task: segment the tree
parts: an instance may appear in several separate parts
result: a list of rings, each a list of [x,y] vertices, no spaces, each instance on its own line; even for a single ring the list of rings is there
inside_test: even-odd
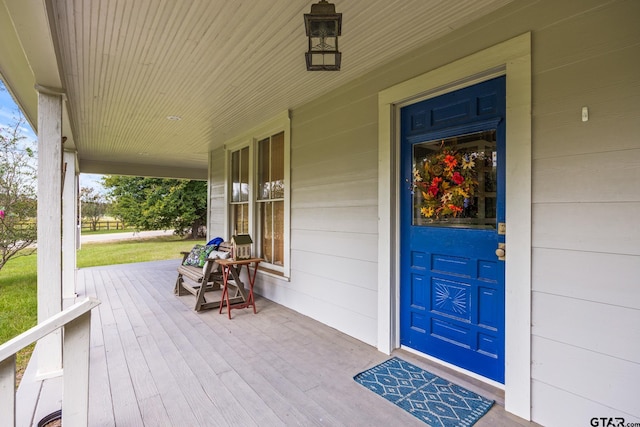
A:
[[[103,184],[107,191],[112,202],[111,213],[128,224],[143,230],[168,229],[173,228],[175,233],[182,236],[188,234],[193,238],[202,237],[207,213],[207,183],[202,181],[121,176],[108,176],[103,178]]]
[[[90,223],[92,232],[97,230],[97,226],[101,218],[103,217],[107,210],[107,205],[105,197],[94,189],[90,187],[83,187],[80,191],[81,211],[82,217],[87,219]]]
[[[15,124],[9,127],[0,127],[0,269],[13,257],[30,254],[34,250],[25,250],[33,245],[37,238],[37,234],[35,221],[37,214],[36,189],[37,177],[34,143],[27,140],[22,131],[26,121],[21,117],[15,120]]]

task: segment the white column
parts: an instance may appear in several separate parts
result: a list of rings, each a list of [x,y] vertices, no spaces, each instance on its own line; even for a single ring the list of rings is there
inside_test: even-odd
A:
[[[62,152],[62,96],[45,90],[40,90],[38,100],[38,198],[37,221],[37,287],[38,319],[39,323],[62,311]],[[60,375],[62,367],[62,349],[61,332],[57,331],[39,341],[37,372],[39,378]]]
[[[78,176],[76,172],[76,153],[73,151],[64,151],[63,156],[64,164],[64,168],[62,200],[62,273],[63,299],[72,299],[76,297],[76,258],[77,240],[78,190]]]

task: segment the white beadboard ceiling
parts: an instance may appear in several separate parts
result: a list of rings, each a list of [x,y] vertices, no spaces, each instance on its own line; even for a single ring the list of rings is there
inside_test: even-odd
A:
[[[47,29],[52,40],[61,84],[67,95],[66,107],[72,134],[69,140],[77,149],[81,172],[118,173],[156,170],[158,175],[175,175],[177,170],[193,168],[206,172],[208,150],[288,109],[292,109],[352,80],[410,50],[460,27],[506,4],[509,0],[334,0],[337,11],[343,14],[343,31],[338,44],[343,54],[342,70],[338,72],[307,72],[305,66],[304,53],[307,47],[302,14],[309,12],[312,1],[289,0],[45,0],[51,28]],[[17,15],[44,2],[32,1],[2,0],[11,14]],[[180,116],[181,120],[168,120],[167,116]]]

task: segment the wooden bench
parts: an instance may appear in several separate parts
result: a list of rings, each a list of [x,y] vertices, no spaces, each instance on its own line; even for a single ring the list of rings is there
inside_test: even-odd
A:
[[[222,299],[222,290],[223,278],[221,270],[216,258],[209,258],[203,267],[183,265],[190,252],[181,252],[183,258],[181,263],[177,270],[178,275],[174,289],[174,294],[180,296],[191,294],[196,297],[194,311],[201,311],[207,309],[220,307]],[[235,280],[229,280],[227,285],[233,287],[233,296],[230,295],[229,303],[232,304],[242,303],[247,301],[247,294],[242,283],[238,286]],[[231,243],[225,242],[219,246],[218,251],[231,252]],[[204,294],[211,291],[221,291],[210,297],[208,302]]]

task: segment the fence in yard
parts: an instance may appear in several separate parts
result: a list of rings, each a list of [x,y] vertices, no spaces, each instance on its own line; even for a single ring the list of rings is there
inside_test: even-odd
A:
[[[96,223],[95,231],[116,230],[124,230],[124,225],[122,221],[114,220],[101,220]],[[31,228],[35,227],[35,221],[27,221],[16,225],[16,228],[23,229]],[[92,225],[91,221],[82,221],[81,226],[81,231],[84,232],[93,231]]]
[[[125,228],[122,222],[117,220],[102,220],[97,222],[95,230],[99,231],[106,230],[121,230]],[[90,221],[82,221],[81,226],[81,232],[89,231],[93,231],[92,224]]]

